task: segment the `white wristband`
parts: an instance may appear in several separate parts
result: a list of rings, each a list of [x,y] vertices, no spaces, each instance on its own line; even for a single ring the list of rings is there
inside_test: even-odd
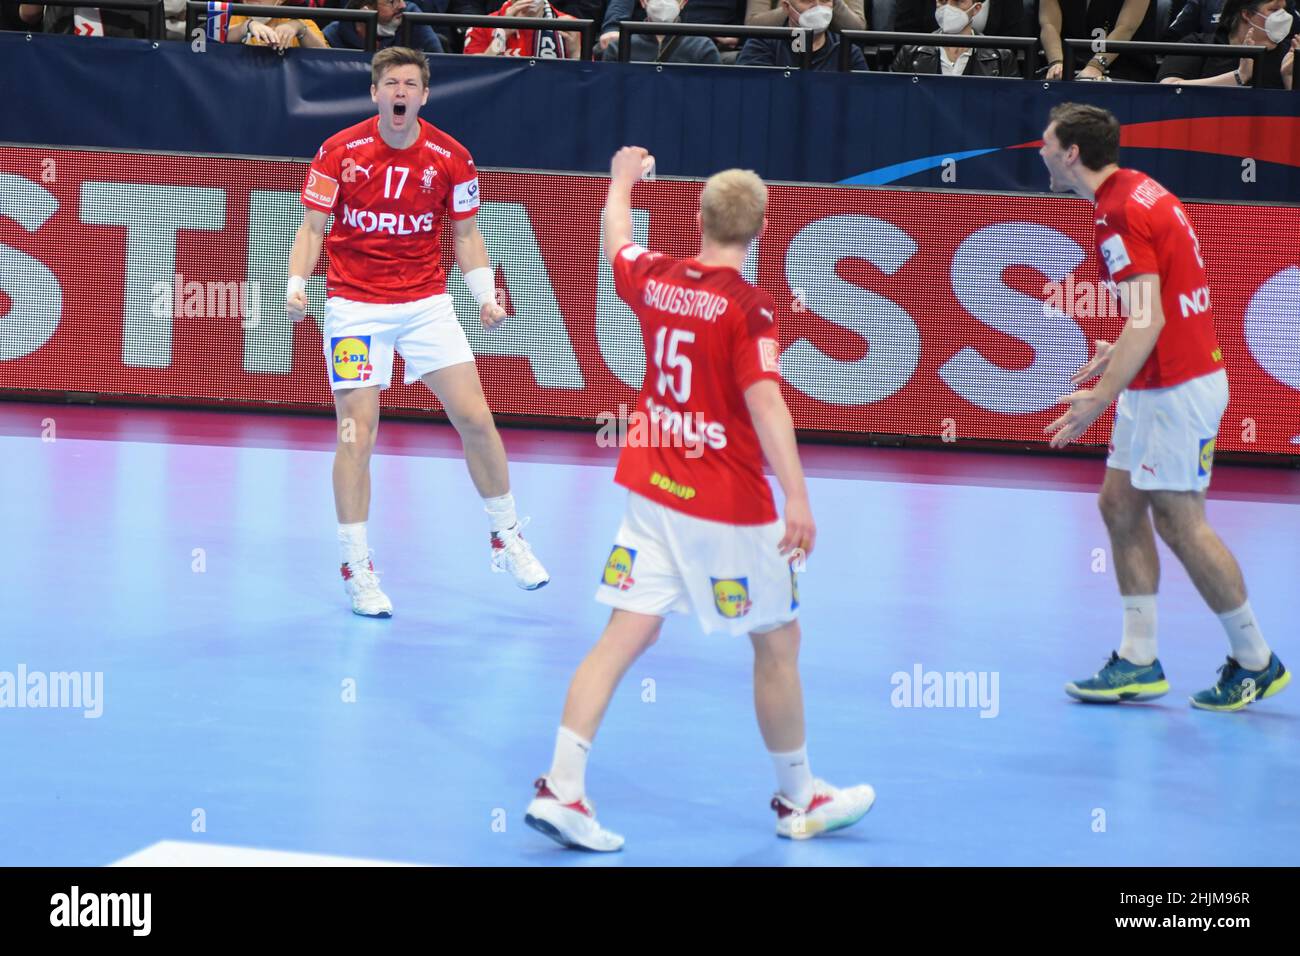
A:
[[[286,286],[286,299],[295,294],[300,293],[305,294],[305,285],[306,281],[303,277],[295,275],[289,277]]]
[[[464,274],[465,281],[471,292],[475,297],[480,306],[496,301],[495,272],[489,267],[478,267]]]

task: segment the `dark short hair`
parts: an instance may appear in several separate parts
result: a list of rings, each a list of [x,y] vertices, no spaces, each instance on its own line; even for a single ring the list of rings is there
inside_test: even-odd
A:
[[[1115,115],[1103,108],[1085,104],[1062,103],[1052,109],[1049,118],[1056,126],[1056,136],[1064,149],[1078,144],[1081,161],[1085,167],[1095,171],[1118,162],[1120,124]]]
[[[430,77],[430,72],[426,56],[423,52],[406,47],[392,46],[377,52],[372,59],[372,84],[377,87],[383,75],[387,70],[397,66],[412,65],[420,68],[423,87],[428,88]]]
[[[1215,29],[1215,38],[1217,42],[1227,43],[1236,21],[1244,9],[1253,12],[1271,0],[1225,0],[1221,8],[1220,17]]]

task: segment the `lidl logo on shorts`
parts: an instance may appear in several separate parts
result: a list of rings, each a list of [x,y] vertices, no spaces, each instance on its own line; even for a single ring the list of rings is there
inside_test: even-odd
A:
[[[743,617],[750,611],[752,605],[748,592],[747,578],[727,579],[711,578],[716,609],[724,618],[735,619]]]
[[[633,549],[615,545],[612,549],[602,576],[602,584],[625,591],[629,589],[634,583],[631,573],[637,552]]]
[[[799,606],[799,596],[797,574],[791,565],[790,570],[792,594],[792,598],[790,610],[796,610]]]
[[[1216,439],[1214,438],[1200,440],[1198,476],[1203,477],[1209,475],[1211,471],[1214,458]]]
[[[370,361],[370,349],[371,335],[337,337],[331,338],[332,378],[333,382],[352,381],[368,381],[373,371],[373,367]]]

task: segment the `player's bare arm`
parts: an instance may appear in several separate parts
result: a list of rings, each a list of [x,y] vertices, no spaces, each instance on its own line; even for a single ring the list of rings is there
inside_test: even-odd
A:
[[[477,216],[471,216],[464,219],[454,220],[455,241],[455,255],[463,274],[480,302],[480,318],[484,328],[490,330],[498,326],[506,317],[506,311],[496,300],[495,295],[485,302],[470,277],[475,270],[486,269],[488,274],[478,273],[488,281],[495,282],[485,243],[477,224]]]
[[[762,450],[781,486],[785,499],[785,533],[778,546],[782,554],[790,553],[800,548],[805,556],[811,554],[815,543],[816,533],[803,471],[799,457],[792,420],[778,384],[771,380],[761,380],[747,388],[744,395]]]
[[[1091,389],[1082,389],[1061,398],[1071,408],[1045,429],[1046,434],[1055,432],[1050,443],[1053,448],[1063,447],[1081,436],[1130,383],[1140,370],[1155,346],[1165,322],[1160,296],[1160,281],[1156,274],[1142,274],[1117,284],[1122,308],[1128,320],[1118,340],[1103,351],[1104,342],[1099,342],[1098,355],[1076,374],[1073,381],[1080,382],[1100,373],[1102,379]]]
[[[307,305],[305,286],[306,279],[314,272],[322,247],[328,215],[317,210],[305,209],[303,221],[297,231],[289,260],[286,293],[286,312],[293,321],[299,321],[304,317]]]
[[[611,162],[611,180],[603,213],[604,237],[604,253],[611,263],[620,249],[632,240],[631,201],[631,191],[636,182],[653,167],[653,158],[644,147],[628,146],[617,151]]]

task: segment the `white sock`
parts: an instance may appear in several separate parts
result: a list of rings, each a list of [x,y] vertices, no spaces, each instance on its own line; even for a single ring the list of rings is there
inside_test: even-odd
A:
[[[506,530],[514,526],[517,522],[515,503],[512,493],[508,492],[501,496],[488,498],[484,498],[485,509],[490,518],[491,531],[496,532]]]
[[[366,522],[347,524],[338,524],[338,537],[341,559],[344,564],[349,564],[365,559],[368,555],[368,549],[366,527]]]
[[[784,753],[770,752],[778,782],[778,791],[797,807],[804,808],[812,801],[814,786],[805,744],[797,750]]]
[[[550,789],[563,804],[573,803],[585,796],[585,771],[591,743],[562,725],[558,731],[552,765],[547,777]]]
[[[1137,596],[1123,595],[1122,599],[1123,605],[1123,636],[1118,655],[1133,664],[1148,665],[1155,661],[1157,654],[1157,626],[1156,595],[1143,595]]]
[[[1247,670],[1258,671],[1266,668],[1271,657],[1271,650],[1264,640],[1249,600],[1238,609],[1218,615],[1227,635],[1233,657]]]

